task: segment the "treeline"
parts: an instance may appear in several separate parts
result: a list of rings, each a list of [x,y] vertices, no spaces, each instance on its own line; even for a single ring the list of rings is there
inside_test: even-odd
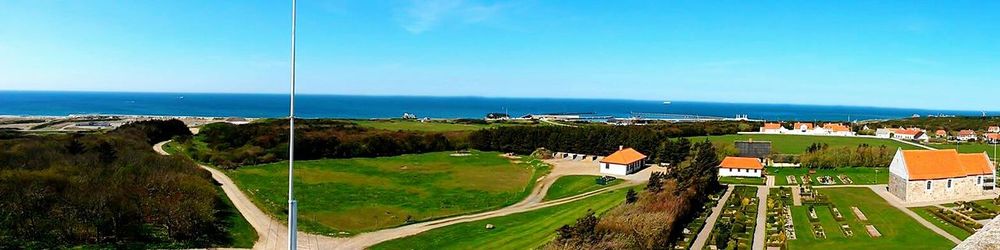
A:
[[[556,151],[600,155],[607,155],[617,150],[619,146],[631,147],[644,153],[649,154],[659,151],[662,142],[668,138],[726,134],[734,134],[738,132],[752,131],[754,124],[746,122],[699,122],[697,123],[674,123],[659,125],[633,126],[593,126],[571,127],[549,126],[516,126],[487,129],[476,131],[469,135],[469,145],[473,148],[481,150],[512,152],[520,154],[528,154],[541,147]],[[653,159],[660,159],[658,155]]]
[[[896,149],[889,148],[884,145],[874,147],[867,144],[861,144],[856,147],[836,147],[832,148],[825,144],[814,144],[807,148],[807,151],[797,158],[803,167],[816,168],[858,167],[885,167],[890,164]]]
[[[1000,125],[1000,117],[992,116],[986,117],[932,117],[910,118],[871,123],[866,125],[871,129],[875,129],[883,127],[895,128],[902,127],[908,128],[915,127],[926,129],[932,132],[939,129],[943,129],[949,131],[969,130],[984,131],[990,126],[996,126]]]
[[[365,128],[349,122],[330,120],[316,120],[296,119],[295,158],[303,160],[327,158],[373,157],[453,150],[464,144],[464,134],[455,134],[401,131],[390,131]],[[259,164],[287,160],[288,156],[288,120],[272,120],[268,121],[239,125],[224,123],[217,123],[204,125],[195,141],[188,137],[175,138],[192,158],[224,168],[235,168],[239,166]]]
[[[720,187],[717,178],[719,160],[712,144],[708,142],[694,144],[693,156],[689,164],[683,164],[668,174],[654,173],[650,178],[644,191],[637,195],[631,191],[626,194],[626,203],[611,210],[599,217],[591,213],[577,220],[576,224],[562,226],[557,232],[556,240],[546,245],[544,249],[670,249],[682,236],[683,227],[693,219],[707,200],[709,194],[717,192]]]
[[[115,248],[206,247],[226,244],[230,240],[224,222],[219,219],[222,203],[207,172],[199,169],[190,161],[177,157],[160,156],[152,151],[149,141],[158,138],[191,135],[180,121],[148,121],[133,123],[108,133],[63,135],[31,136],[0,140],[0,240],[0,249],[26,249],[61,248],[85,245]]]

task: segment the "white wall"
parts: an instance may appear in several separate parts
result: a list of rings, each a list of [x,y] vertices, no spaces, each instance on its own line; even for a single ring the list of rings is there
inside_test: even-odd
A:
[[[901,177],[903,181],[907,181],[910,179],[908,173],[902,151],[901,149],[897,149],[897,151],[893,159],[890,164],[889,169],[890,173],[897,176]]]
[[[600,171],[602,174],[621,175],[626,175],[628,174],[627,169],[628,171],[627,165],[603,163],[604,162],[600,163],[599,164]]]
[[[728,176],[737,177],[762,177],[762,170],[750,169],[739,169],[723,168],[719,167],[719,175],[724,177]]]

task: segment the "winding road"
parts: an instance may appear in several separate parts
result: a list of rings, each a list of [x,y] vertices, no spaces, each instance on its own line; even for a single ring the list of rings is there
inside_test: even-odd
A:
[[[610,190],[622,188],[645,181],[653,171],[658,171],[660,167],[650,167],[636,174],[624,177],[625,183],[573,196],[554,200],[542,201],[548,190],[559,177],[569,175],[601,175],[593,162],[560,159],[544,161],[553,166],[551,173],[538,179],[530,194],[523,200],[515,204],[495,210],[474,214],[464,215],[417,223],[360,234],[347,238],[332,237],[298,232],[298,249],[362,249],[382,242],[413,235],[430,230],[451,225],[524,212],[559,205],[580,200],[597,195]],[[287,226],[281,221],[276,220],[261,210],[237,187],[233,181],[220,170],[199,164],[200,167],[210,172],[213,179],[221,183],[221,187],[237,209],[247,220],[258,233],[258,239],[255,243],[253,249],[283,249],[287,244]],[[162,149],[169,140],[153,145],[154,150],[161,155],[171,155]]]

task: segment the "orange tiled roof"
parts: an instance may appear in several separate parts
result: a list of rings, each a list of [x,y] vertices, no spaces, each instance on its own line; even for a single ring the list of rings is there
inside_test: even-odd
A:
[[[948,150],[903,150],[902,153],[909,174],[910,180],[923,180],[953,178],[992,173],[992,167],[984,154],[960,154],[952,148]]]
[[[975,132],[971,130],[961,130],[959,133],[960,137],[961,136],[975,135]]]
[[[764,125],[764,129],[777,129],[781,128],[781,124],[779,123],[765,123]]]
[[[806,126],[806,129],[813,129],[813,124],[811,123],[795,123],[793,129],[800,129],[802,126]]]
[[[913,135],[915,136],[921,133],[922,133],[922,131],[909,129],[899,129],[894,132],[894,133],[898,134]]]
[[[994,133],[988,133],[990,134],[986,134],[986,138],[989,139],[996,140],[1000,140],[1000,134]]]
[[[646,158],[647,156],[631,148],[625,148],[605,157],[601,162],[604,163],[618,164],[627,165]]]
[[[838,124],[828,123],[823,125],[824,129],[831,130],[831,131],[840,132],[851,131],[850,128],[842,124]]]
[[[937,130],[936,133],[938,135],[945,135],[948,133],[944,130]]]
[[[746,169],[759,169],[757,170],[763,169],[763,166],[759,160],[755,158],[737,157],[727,157],[721,162],[720,167],[723,168]]]

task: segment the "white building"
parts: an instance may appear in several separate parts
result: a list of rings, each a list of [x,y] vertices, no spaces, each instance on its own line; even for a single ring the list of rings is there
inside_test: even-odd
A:
[[[763,127],[760,128],[760,132],[762,133],[777,134],[782,134],[788,132],[788,128],[787,130],[781,123],[765,123]]]
[[[823,126],[822,133],[831,135],[844,136],[854,136],[856,133],[851,130],[848,126],[842,124],[836,123],[828,123]]]
[[[976,132],[972,130],[961,130],[956,138],[957,140],[961,141],[965,141],[976,140],[977,138]]]
[[[989,128],[988,126],[987,132],[994,133],[1000,133],[1000,126],[990,126]]]
[[[970,200],[986,195],[995,195],[996,177],[996,172],[993,164],[985,153],[967,154],[960,154],[954,150],[904,150],[898,149],[890,165],[889,192],[898,197],[905,202],[921,202],[959,199]]]
[[[898,129],[893,133],[893,138],[901,140],[916,141],[921,141],[925,142],[929,141],[929,137],[924,131],[916,129]]]
[[[621,175],[628,175],[639,171],[645,168],[645,161],[647,156],[631,148],[623,148],[600,160],[599,165],[600,172],[604,174]]]
[[[996,133],[988,133],[990,134],[986,134],[984,138],[986,142],[992,144],[996,144],[1000,143],[1000,134]]]
[[[875,136],[879,138],[884,138],[889,139],[887,138],[892,138],[893,130],[888,128],[878,128],[880,129],[876,129]]]
[[[763,170],[764,168],[761,162],[757,158],[737,157],[727,157],[720,163],[719,170],[719,177],[763,177]]]

